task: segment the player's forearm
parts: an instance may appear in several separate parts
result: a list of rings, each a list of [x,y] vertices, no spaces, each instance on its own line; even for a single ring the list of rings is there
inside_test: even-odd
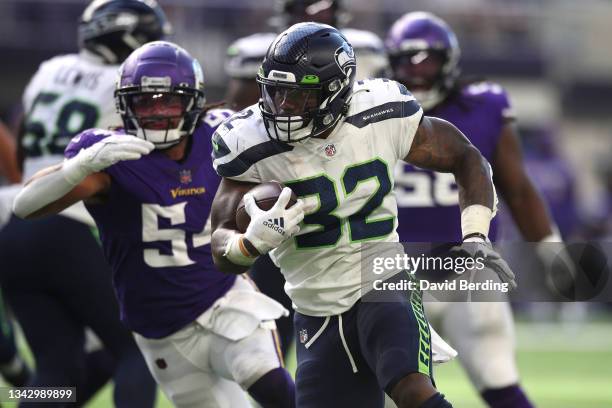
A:
[[[532,184],[527,179],[521,186],[510,193],[503,191],[500,192],[504,198],[508,206],[514,220],[523,236],[527,241],[534,242],[538,242],[552,234],[554,229],[552,220],[550,218],[546,206],[544,202]]]
[[[495,192],[492,180],[491,170],[488,163],[481,154],[474,146],[470,145],[465,147],[464,151],[457,163],[454,167],[452,172],[459,188],[459,200],[461,211],[472,205],[481,205],[495,211]]]
[[[461,226],[463,239],[471,239],[482,240],[488,237],[490,222],[496,211],[497,199],[492,180],[491,169],[488,163],[476,148],[470,145],[464,154],[453,172],[459,188],[459,199],[461,211]]]
[[[54,205],[59,200],[71,191],[76,186],[67,181],[64,174],[63,164],[59,164],[43,170],[35,174],[27,183],[17,196],[13,204],[13,212],[18,216],[22,218],[34,218],[59,212],[68,206],[64,207]]]
[[[240,265],[230,260],[231,255],[228,257],[232,239],[234,239],[240,232],[224,228],[217,228],[212,235],[212,243],[211,241],[213,260],[216,267],[222,272],[234,274],[240,274],[246,272],[250,265]],[[253,258],[250,263],[254,262]]]

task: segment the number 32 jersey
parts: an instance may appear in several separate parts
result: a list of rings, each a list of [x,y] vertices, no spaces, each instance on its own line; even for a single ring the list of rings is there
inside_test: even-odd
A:
[[[310,316],[323,316],[339,314],[349,309],[361,297],[361,245],[365,241],[397,242],[397,207],[393,191],[393,169],[397,161],[406,157],[423,114],[421,108],[404,86],[390,80],[377,79],[359,81],[355,84],[349,111],[326,139],[310,138],[298,143],[286,144],[271,140],[268,136],[258,106],[254,105],[236,114],[218,128],[213,138],[214,167],[220,176],[240,181],[258,183],[274,180],[281,181],[307,202],[313,202],[315,209],[306,215],[299,234],[271,252],[272,259],[280,268],[286,280],[285,289],[299,312]]]

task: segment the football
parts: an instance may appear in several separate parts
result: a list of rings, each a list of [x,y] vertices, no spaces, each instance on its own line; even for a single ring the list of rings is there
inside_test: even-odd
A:
[[[268,210],[273,207],[282,191],[285,186],[276,181],[271,181],[262,183],[252,188],[248,193],[252,194],[258,207],[263,210]],[[236,221],[237,229],[241,232],[245,232],[250,222],[250,217],[245,209],[244,200],[241,200],[238,205],[236,213]],[[291,196],[286,208],[290,208],[298,200],[294,192]]]

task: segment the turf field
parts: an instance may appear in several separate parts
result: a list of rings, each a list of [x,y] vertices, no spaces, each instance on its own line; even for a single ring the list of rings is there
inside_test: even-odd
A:
[[[517,326],[518,350],[518,361],[523,383],[530,396],[539,408],[612,408],[612,324],[607,322],[573,325],[520,323]],[[467,381],[459,364],[456,361],[437,367],[435,374],[438,386],[456,408],[485,408]],[[109,384],[86,406],[90,408],[112,408],[112,389]],[[157,405],[158,408],[172,407],[160,392]],[[290,369],[294,370],[295,364],[291,358],[288,364]]]

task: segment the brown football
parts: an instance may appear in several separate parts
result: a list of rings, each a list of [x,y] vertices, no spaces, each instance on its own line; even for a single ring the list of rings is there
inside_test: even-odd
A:
[[[262,183],[252,188],[248,193],[252,194],[258,207],[263,210],[268,210],[273,207],[276,202],[284,187],[282,184],[276,181],[271,181]],[[236,221],[237,229],[241,232],[245,232],[250,222],[250,217],[246,211],[244,201],[241,200],[238,205],[236,213]],[[292,193],[290,200],[286,208],[290,208],[297,200],[295,193]]]

